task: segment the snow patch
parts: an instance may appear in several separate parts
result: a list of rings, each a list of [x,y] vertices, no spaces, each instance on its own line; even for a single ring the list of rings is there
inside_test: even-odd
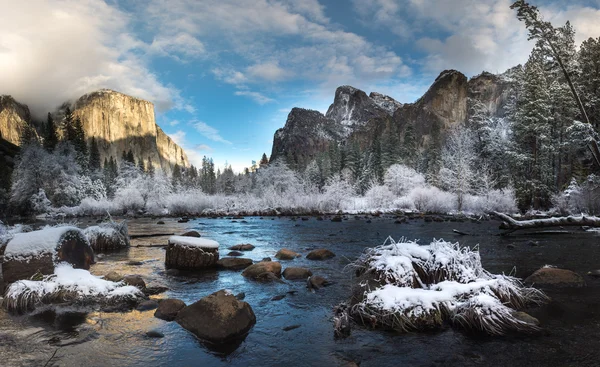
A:
[[[210,249],[219,249],[219,243],[213,240],[208,239],[204,238],[199,238],[183,236],[172,236],[168,239],[169,244],[173,244],[183,246],[203,248]]]
[[[5,258],[28,257],[36,257],[48,253],[52,253],[55,249],[61,238],[69,231],[73,231],[82,232],[79,228],[71,226],[64,226],[60,227],[55,227],[24,233],[16,233],[8,243],[4,254]]]

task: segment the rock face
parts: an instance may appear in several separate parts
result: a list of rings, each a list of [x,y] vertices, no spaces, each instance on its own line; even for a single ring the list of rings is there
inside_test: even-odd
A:
[[[10,96],[6,95],[0,95],[0,137],[5,140],[15,145],[20,145],[20,139],[25,128],[29,126],[31,119],[29,108],[25,105],[19,103]]]
[[[88,141],[91,137],[97,140],[102,160],[111,156],[116,159],[121,158],[122,152],[131,149],[136,160],[143,159],[146,164],[150,160],[155,167],[160,167],[168,173],[176,163],[182,166],[190,166],[184,151],[176,144],[155,124],[154,105],[150,102],[110,90],[101,90],[81,96],[73,105],[73,115],[81,118]]]
[[[361,150],[368,149],[376,140],[381,142],[392,137],[399,144],[403,144],[407,129],[411,127],[416,147],[420,151],[427,151],[439,148],[443,142],[447,131],[455,125],[466,122],[471,114],[475,111],[472,107],[484,108],[490,116],[504,117],[507,98],[511,88],[510,78],[485,72],[468,80],[466,76],[455,70],[445,70],[438,76],[425,94],[414,103],[402,104],[390,97],[374,92],[369,95],[358,89],[348,86],[339,87],[336,91],[334,101],[325,115],[318,112],[296,108],[292,109],[284,127],[275,133],[271,158],[273,160],[283,157],[296,168],[301,170],[318,155],[330,149],[332,145],[341,147],[351,144],[357,144]]]
[[[177,315],[175,321],[187,330],[196,335],[199,339],[215,343],[224,343],[237,339],[246,335],[247,333],[256,322],[255,314],[249,304],[239,300],[230,293],[224,290],[220,290],[182,309]]]
[[[105,89],[87,94],[79,98],[72,106],[74,116],[81,118],[88,143],[93,138],[97,140],[102,162],[106,158],[112,157],[118,160],[122,156],[122,152],[132,150],[136,160],[143,159],[146,166],[150,160],[155,168],[161,168],[169,174],[175,164],[188,167],[189,163],[186,153],[156,125],[154,110],[154,105],[150,102],[123,94],[115,91]],[[10,96],[0,96],[0,138],[18,146],[23,130],[28,126],[33,126],[30,112],[27,106],[19,103]],[[56,123],[60,123],[60,112],[55,118]]]

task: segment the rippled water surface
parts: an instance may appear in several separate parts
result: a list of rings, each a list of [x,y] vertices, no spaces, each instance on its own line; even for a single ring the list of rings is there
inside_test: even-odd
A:
[[[407,224],[395,224],[393,218],[350,219],[341,223],[283,218],[248,218],[243,220],[211,219],[202,218],[183,224],[166,218],[166,225],[156,225],[156,219],[129,219],[129,233],[180,233],[187,229],[196,229],[205,237],[217,240],[221,245],[221,257],[226,256],[227,247],[242,243],[251,243],[257,247],[243,256],[258,261],[265,257],[273,257],[278,249],[285,247],[305,255],[312,249],[325,247],[336,253],[336,258],[318,263],[302,258],[283,262],[283,266],[304,266],[336,283],[330,287],[311,293],[302,281],[271,284],[261,284],[244,279],[238,271],[213,271],[192,276],[170,276],[165,274],[164,263],[166,236],[133,240],[131,249],[102,256],[90,271],[100,276],[114,270],[122,274],[141,274],[149,285],[166,285],[170,290],[157,298],[178,298],[189,304],[220,289],[230,289],[235,293],[244,292],[256,315],[257,323],[240,346],[227,356],[210,350],[176,324],[153,318],[154,311],[119,313],[80,313],[76,310],[63,310],[59,316],[45,313],[33,316],[10,316],[0,310],[0,365],[33,365],[78,366],[344,366],[351,360],[363,366],[520,366],[600,366],[600,280],[586,276],[588,287],[581,289],[547,291],[553,301],[545,306],[527,311],[540,320],[546,331],[542,335],[531,337],[493,337],[470,336],[452,329],[431,333],[396,334],[355,328],[346,340],[333,340],[332,307],[348,298],[352,274],[343,271],[345,265],[356,258],[364,248],[382,244],[387,237],[417,239],[425,244],[434,238],[442,238],[470,246],[478,244],[484,267],[492,272],[515,272],[518,277],[526,277],[543,265],[550,264],[584,274],[589,270],[600,269],[600,237],[587,233],[552,235],[518,235],[499,237],[498,222],[471,223],[465,222],[426,223],[422,220],[412,220]],[[145,336],[148,330],[157,330],[166,336],[158,339]],[[453,233],[453,229],[469,232],[471,236],[460,236]],[[143,261],[141,266],[127,265],[130,260]],[[280,301],[271,301],[272,297],[283,294],[287,296]],[[282,329],[294,325],[300,326],[287,332]],[[84,219],[82,227],[94,224]],[[537,247],[529,244],[530,240],[538,241]]]

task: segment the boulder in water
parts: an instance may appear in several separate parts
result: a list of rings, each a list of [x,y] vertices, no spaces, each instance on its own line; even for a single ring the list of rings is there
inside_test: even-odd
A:
[[[532,284],[541,287],[581,287],[585,286],[585,282],[582,276],[570,270],[548,267],[544,267],[536,271],[523,281],[527,284]]]
[[[154,314],[155,317],[168,321],[173,321],[181,310],[187,305],[184,302],[178,299],[165,299],[160,302]]]
[[[225,290],[220,290],[182,309],[178,314],[175,320],[181,326],[195,335],[202,340],[217,344],[232,341],[244,337],[256,322],[256,318],[252,309],[248,303],[239,300],[232,294]]]
[[[245,269],[242,275],[245,277],[255,279],[263,273],[268,272],[273,273],[276,277],[280,277],[282,268],[279,262],[268,261],[270,262],[261,262],[251,265]]]
[[[292,260],[296,258],[301,256],[301,255],[295,252],[285,248],[280,250],[276,253],[275,257],[280,260]]]
[[[312,260],[324,260],[332,258],[336,256],[333,252],[327,249],[318,249],[311,251],[306,257],[307,259]]]

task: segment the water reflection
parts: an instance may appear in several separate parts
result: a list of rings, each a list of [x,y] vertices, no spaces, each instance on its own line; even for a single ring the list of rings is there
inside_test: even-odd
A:
[[[539,319],[549,332],[540,337],[500,338],[476,338],[450,329],[431,334],[412,334],[400,335],[354,328],[351,338],[334,341],[331,320],[333,306],[349,297],[351,274],[344,272],[345,265],[358,256],[365,247],[379,245],[391,234],[394,238],[418,238],[425,244],[437,237],[471,246],[478,244],[484,266],[493,273],[510,273],[516,266],[516,276],[525,277],[541,266],[551,264],[584,273],[600,267],[600,244],[597,236],[588,234],[498,237],[497,222],[471,223],[425,223],[419,219],[396,225],[393,218],[362,218],[336,223],[325,220],[292,221],[287,218],[260,219],[246,217],[247,223],[204,219],[181,223],[167,219],[165,225],[156,225],[157,219],[138,219],[129,221],[131,233],[181,233],[191,228],[221,243],[221,254],[227,254],[227,247],[248,242],[257,247],[241,256],[257,261],[274,255],[282,247],[301,253],[303,257],[282,263],[284,268],[289,265],[309,268],[316,274],[335,282],[333,286],[312,293],[307,290],[304,282],[262,284],[246,280],[237,271],[167,274],[164,264],[164,246],[168,236],[134,239],[131,248],[120,252],[105,254],[90,271],[101,276],[113,270],[122,274],[141,274],[148,285],[164,285],[170,290],[156,297],[178,298],[189,304],[220,289],[231,289],[235,294],[244,292],[257,317],[257,323],[245,339],[225,350],[214,350],[174,323],[153,318],[154,311],[118,313],[89,312],[84,315],[76,313],[61,316],[9,317],[0,311],[0,349],[3,358],[16,365],[43,365],[59,345],[56,361],[65,366],[230,365],[236,366],[301,365],[343,365],[352,360],[364,366],[431,365],[595,365],[600,358],[597,336],[600,327],[600,279],[586,278],[588,288],[549,292],[554,301],[544,307],[527,311]],[[337,256],[330,260],[315,263],[305,258],[309,250],[322,247],[332,250]],[[145,335],[151,329],[164,334],[164,338],[150,338]],[[453,233],[454,228],[474,235],[460,236]],[[279,301],[270,300],[277,295],[287,295]],[[142,265],[129,265],[131,260],[139,261]],[[533,238],[539,246],[527,245]],[[292,324],[300,327],[287,330]]]

